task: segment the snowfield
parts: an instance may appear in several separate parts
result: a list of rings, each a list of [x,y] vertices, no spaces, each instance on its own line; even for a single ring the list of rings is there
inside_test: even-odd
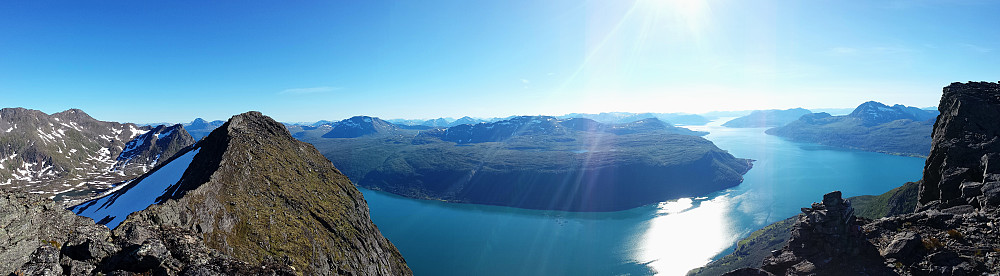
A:
[[[71,208],[70,210],[82,216],[89,217],[98,222],[107,218],[111,218],[105,225],[112,230],[116,227],[131,213],[142,210],[155,203],[155,199],[164,194],[167,188],[178,182],[200,149],[196,148],[164,165],[122,193],[113,193],[108,195]]]

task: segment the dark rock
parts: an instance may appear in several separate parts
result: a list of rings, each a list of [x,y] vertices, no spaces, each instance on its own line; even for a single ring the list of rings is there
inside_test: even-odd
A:
[[[980,204],[995,206],[1000,205],[1000,181],[994,181],[992,182],[988,182],[982,185],[981,189],[982,195],[979,199]]]
[[[62,275],[63,270],[59,263],[59,250],[50,245],[46,244],[37,248],[32,254],[29,261],[20,267],[20,269],[15,274],[28,275],[49,276]]]
[[[919,255],[923,249],[922,240],[919,234],[912,232],[903,232],[895,235],[889,245],[881,250],[880,253],[883,257],[892,258],[907,263],[907,264],[920,259]]]
[[[148,239],[133,252],[129,255],[136,264],[135,267],[143,270],[157,267],[169,258],[169,253],[166,247],[160,239]]]
[[[55,202],[39,196],[12,192],[0,189],[0,250],[0,275],[8,275],[29,261],[29,257],[42,245],[59,246],[66,244],[71,232],[80,227],[87,225],[94,226],[93,221],[89,219],[77,216],[62,208]]]
[[[771,276],[776,275],[767,271],[757,268],[743,268],[735,270],[723,274],[723,276]]]
[[[962,261],[957,253],[950,251],[943,251],[941,252],[937,252],[929,255],[928,260],[932,263],[939,266],[954,266],[962,263]]]
[[[1000,83],[980,82],[970,82],[968,83],[954,83],[944,88],[939,108],[941,114],[935,124],[932,136],[932,151],[928,157],[924,171],[924,182],[919,197],[919,204],[925,204],[935,200],[940,200],[944,203],[962,196],[960,185],[966,182],[983,182],[984,173],[997,171],[997,166],[990,166],[990,162],[996,159],[996,153],[1000,153],[1000,144],[996,138],[1000,133],[1000,121],[995,119],[1000,117]],[[998,202],[988,200],[982,203],[995,206]]]
[[[887,273],[876,248],[866,241],[863,236],[861,224],[854,216],[852,206],[841,198],[841,193],[838,191],[825,194],[822,203],[814,203],[811,208],[804,208],[797,222],[793,225],[791,237],[787,245],[770,257],[765,258],[762,269],[774,274],[808,275],[813,274],[826,275],[868,273]]]
[[[976,211],[976,208],[970,205],[961,205],[953,207],[952,207],[942,210],[943,213],[958,215],[964,214],[971,213]]]
[[[981,188],[982,189],[984,183],[972,182],[965,182],[960,185],[961,195],[965,198],[973,198],[982,194]]]

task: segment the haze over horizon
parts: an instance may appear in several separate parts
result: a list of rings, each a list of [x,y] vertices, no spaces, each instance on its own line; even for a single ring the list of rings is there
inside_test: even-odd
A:
[[[487,1],[371,2],[211,3],[187,1],[163,3],[114,1],[91,3],[62,1],[0,3],[0,71],[0,106],[39,109],[49,114],[77,107],[102,120],[128,122],[187,122],[196,117],[215,120],[256,109],[280,121],[298,122],[366,115],[384,118],[501,117],[517,114],[561,115],[566,113],[633,112],[703,112],[721,110],[852,107],[869,100],[920,107],[937,105],[942,87],[956,81],[995,81],[1000,74],[997,52],[1000,42],[995,17],[1000,4],[990,1],[840,1],[836,2],[672,0],[600,1]]]

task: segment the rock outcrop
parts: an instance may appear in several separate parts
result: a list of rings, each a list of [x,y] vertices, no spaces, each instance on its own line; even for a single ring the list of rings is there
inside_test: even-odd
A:
[[[810,208],[802,208],[802,213],[792,228],[791,237],[787,245],[771,257],[765,258],[762,269],[770,272],[797,275],[819,274],[824,275],[884,275],[886,269],[878,259],[878,251],[864,237],[860,226],[865,222],[854,216],[854,210],[849,203],[842,200],[840,191],[825,194],[822,203],[814,203]]]
[[[926,162],[923,178],[925,184],[921,186],[918,200],[922,209],[933,207],[943,208],[967,204],[975,206],[996,205],[1000,204],[1000,137],[1000,94],[1000,83],[978,82],[965,83],[954,83],[944,88],[943,94],[939,107],[941,114],[934,126],[934,132],[932,136],[932,150]]]
[[[269,262],[249,263],[243,262],[205,246],[197,233],[175,228],[166,228],[150,224],[131,224],[126,228],[112,231],[88,218],[78,216],[62,208],[52,201],[39,196],[0,190],[0,253],[0,275],[137,275],[141,274],[166,275],[296,275],[295,269],[286,262]]]

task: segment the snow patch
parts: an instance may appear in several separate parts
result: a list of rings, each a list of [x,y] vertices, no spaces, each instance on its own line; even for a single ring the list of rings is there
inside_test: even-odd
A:
[[[156,198],[161,195],[172,185],[178,183],[200,148],[190,151],[166,164],[147,176],[139,182],[134,184],[130,189],[121,194],[107,195],[89,202],[70,208],[79,215],[92,218],[97,222],[107,217],[113,218],[105,225],[112,229],[116,227],[131,213],[142,210],[155,203]],[[124,184],[115,188],[120,189],[128,184]],[[82,208],[89,205],[89,208]]]
[[[130,139],[140,135],[142,135],[148,132],[149,131],[139,129],[132,125],[128,125],[131,135]]]

